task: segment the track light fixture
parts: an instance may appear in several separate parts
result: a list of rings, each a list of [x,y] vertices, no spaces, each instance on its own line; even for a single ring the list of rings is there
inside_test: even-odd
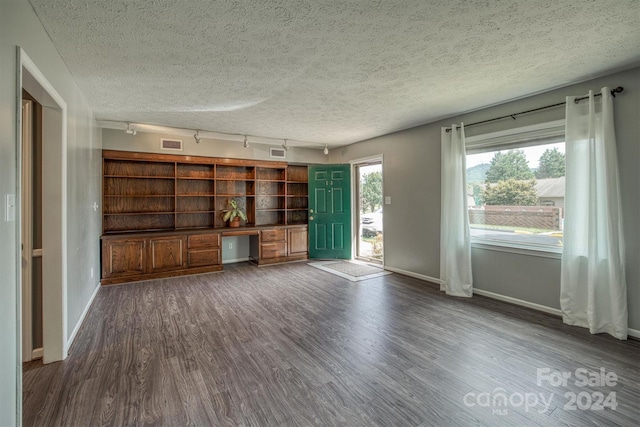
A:
[[[282,144],[282,148],[286,151],[288,151],[287,141],[288,140],[284,139],[284,143]]]
[[[199,144],[201,140],[201,138],[199,136],[199,130],[196,130],[196,132],[193,136],[195,140],[195,142]]]
[[[250,147],[249,146],[249,144],[246,134],[244,137],[243,147],[246,148]]]
[[[125,131],[126,134],[132,135],[136,135],[137,133],[138,132],[134,129],[131,129],[130,123],[127,123],[127,129]]]
[[[329,153],[328,144],[325,144],[325,146],[323,152],[326,155],[330,154]]]

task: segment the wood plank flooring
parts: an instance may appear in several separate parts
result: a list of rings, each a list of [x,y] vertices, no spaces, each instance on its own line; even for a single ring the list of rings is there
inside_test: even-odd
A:
[[[175,278],[101,288],[65,361],[44,366],[37,361],[24,366],[24,426],[165,425],[328,426],[603,425],[636,426],[640,416],[640,341],[620,342],[606,335],[591,336],[585,329],[565,326],[559,318],[481,297],[465,299],[444,296],[434,285],[396,274],[354,283],[300,263],[259,268],[245,263],[225,266],[225,273]],[[616,386],[580,387],[573,376],[566,385],[555,387],[547,381],[537,384],[537,368],[574,373],[580,367],[596,373],[601,367],[618,375]],[[570,401],[565,393],[583,394],[579,405],[599,399],[597,394],[615,392],[617,409],[593,410],[564,408]],[[547,411],[540,401],[534,405],[533,396],[552,399]],[[532,405],[526,408],[521,399],[529,399]],[[509,398],[503,406],[499,396]]]

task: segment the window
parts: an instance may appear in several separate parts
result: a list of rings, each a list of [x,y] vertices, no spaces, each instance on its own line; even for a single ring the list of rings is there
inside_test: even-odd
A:
[[[564,120],[496,133],[467,138],[467,181],[469,214],[472,242],[553,252],[561,252],[564,223],[565,167]]]

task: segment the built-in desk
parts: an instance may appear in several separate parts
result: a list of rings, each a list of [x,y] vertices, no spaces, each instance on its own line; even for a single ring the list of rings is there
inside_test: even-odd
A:
[[[298,225],[259,226],[234,228],[214,228],[194,230],[109,234],[102,236],[102,285],[107,285],[174,276],[222,271],[221,248],[221,237],[247,235],[252,236],[250,242],[250,260],[258,265],[263,265],[308,259],[308,228],[306,224]]]

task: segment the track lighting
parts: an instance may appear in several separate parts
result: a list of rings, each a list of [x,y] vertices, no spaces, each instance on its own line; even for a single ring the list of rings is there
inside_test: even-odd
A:
[[[196,132],[193,136],[195,140],[195,142],[199,144],[201,140],[201,138],[199,136],[199,130],[196,130]]]
[[[325,144],[325,146],[323,152],[326,155],[330,154],[329,153],[328,144]]]
[[[244,137],[244,141],[243,146],[244,148],[248,148],[249,147],[249,143],[246,134]]]
[[[288,140],[284,139],[284,143],[282,144],[282,148],[286,151],[288,151],[287,141]]]
[[[126,134],[132,135],[136,135],[137,133],[138,132],[134,129],[131,129],[130,124],[131,123],[127,123],[127,129],[125,131]]]

